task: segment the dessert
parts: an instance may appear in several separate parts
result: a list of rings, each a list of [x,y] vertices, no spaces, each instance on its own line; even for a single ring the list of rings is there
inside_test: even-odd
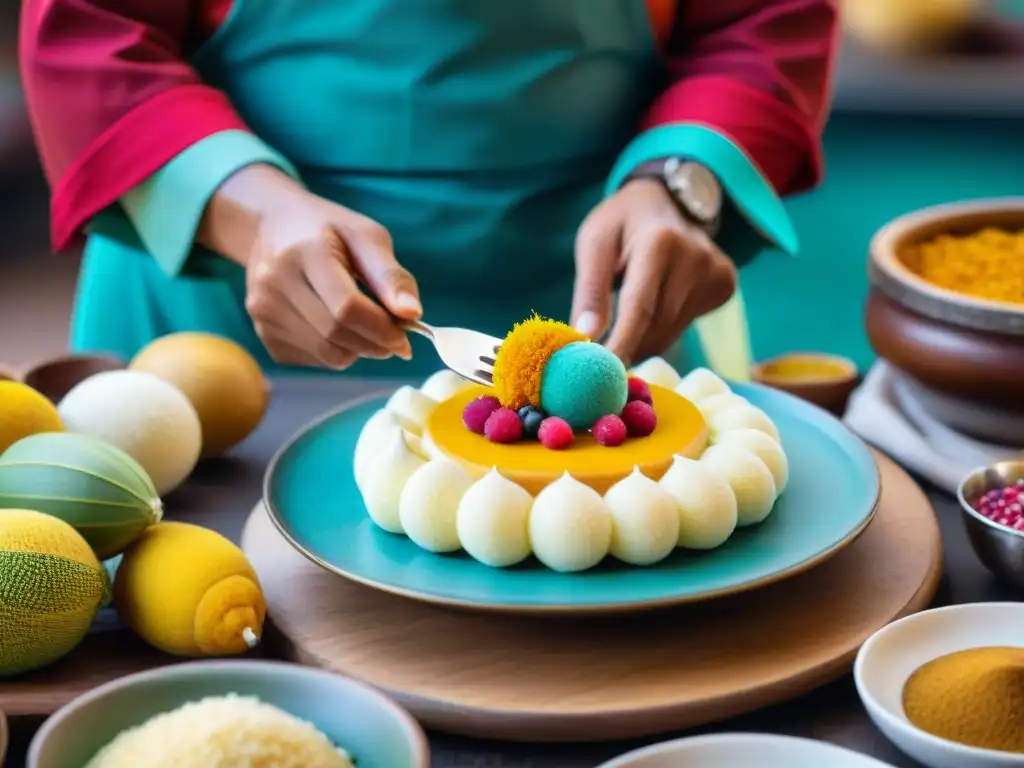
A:
[[[402,387],[365,424],[354,451],[354,475],[370,518],[386,532],[406,535],[422,549],[437,553],[463,552],[489,567],[511,567],[534,555],[545,567],[564,572],[584,571],[611,557],[628,565],[647,566],[668,558],[675,549],[711,550],[725,543],[737,528],[762,523],[788,483],[789,465],[773,421],[709,370],[699,368],[682,378],[663,358],[651,358],[629,372],[610,352],[563,324],[534,317],[515,327],[497,352],[492,389],[469,383],[446,371],[432,375],[421,388]]]

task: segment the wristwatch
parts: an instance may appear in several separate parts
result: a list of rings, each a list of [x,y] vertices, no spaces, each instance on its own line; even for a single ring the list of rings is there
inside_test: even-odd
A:
[[[627,180],[643,178],[657,179],[665,185],[679,208],[682,214],[712,237],[717,235],[720,227],[723,205],[723,194],[721,186],[713,173],[700,163],[675,157],[646,162],[637,167]]]

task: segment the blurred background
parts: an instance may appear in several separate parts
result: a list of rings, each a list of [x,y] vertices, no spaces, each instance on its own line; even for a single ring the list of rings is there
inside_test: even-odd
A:
[[[842,0],[845,38],[836,84],[835,109],[826,134],[827,181],[821,188],[789,203],[804,247],[800,260],[787,260],[777,254],[756,261],[749,270],[772,270],[774,285],[782,285],[795,269],[816,272],[823,290],[851,281],[867,290],[863,256],[872,233],[892,217],[921,206],[965,198],[1024,194],[1024,0]],[[37,166],[18,82],[16,47],[18,0],[0,0],[0,233],[0,361],[17,366],[63,350],[77,267],[76,257],[49,255],[45,189]],[[872,357],[858,322],[849,320],[859,296],[835,304],[836,318],[826,318],[860,350],[857,362],[864,366]],[[787,300],[782,290],[746,296],[752,306]],[[795,349],[799,346],[801,328],[790,329]],[[755,327],[755,352],[775,354],[778,350],[758,350]]]

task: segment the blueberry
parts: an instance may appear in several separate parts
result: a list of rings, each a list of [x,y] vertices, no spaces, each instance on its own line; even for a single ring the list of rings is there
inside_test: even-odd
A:
[[[538,408],[530,404],[519,409],[518,415],[523,425],[524,436],[528,437],[531,439],[536,439],[540,428],[541,422],[546,418],[546,414]]]

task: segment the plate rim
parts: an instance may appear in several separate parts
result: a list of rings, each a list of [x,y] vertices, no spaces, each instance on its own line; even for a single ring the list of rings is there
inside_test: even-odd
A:
[[[345,579],[369,588],[407,599],[448,608],[495,614],[535,616],[589,616],[637,613],[696,604],[750,592],[800,575],[827,561],[855,542],[865,531],[876,515],[882,494],[882,478],[877,462],[870,449],[844,422],[818,406],[778,390],[752,383],[742,386],[769,392],[784,399],[796,401],[800,406],[809,408],[833,422],[852,439],[861,443],[870,458],[876,490],[869,512],[859,526],[829,548],[788,568],[742,584],[702,592],[695,595],[680,595],[635,601],[614,601],[582,605],[563,603],[530,603],[514,604],[481,602],[468,599],[441,596],[384,583],[330,563],[307,549],[289,531],[273,501],[270,491],[272,479],[285,454],[300,440],[329,420],[372,401],[390,396],[398,387],[386,387],[345,401],[307,422],[275,451],[264,472],[262,485],[263,505],[274,527],[295,550],[318,566]]]

